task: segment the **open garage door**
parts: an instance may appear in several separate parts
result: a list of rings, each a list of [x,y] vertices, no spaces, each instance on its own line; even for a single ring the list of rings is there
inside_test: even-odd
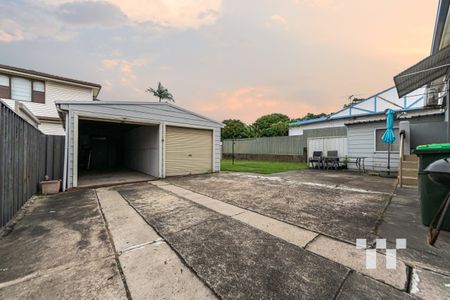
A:
[[[154,125],[132,124],[113,122],[105,120],[88,120],[80,119],[78,128],[77,157],[77,186],[97,186],[130,182],[147,181],[159,176],[159,125]]]
[[[212,172],[213,148],[213,130],[207,130],[166,126],[166,141],[165,162],[166,176],[197,174],[207,173]]]

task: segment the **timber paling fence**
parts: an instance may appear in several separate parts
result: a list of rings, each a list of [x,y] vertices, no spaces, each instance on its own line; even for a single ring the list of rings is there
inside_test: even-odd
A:
[[[64,136],[46,136],[33,126],[19,116],[7,106],[0,102],[0,229],[4,227],[14,216],[17,212],[39,189],[39,183],[47,174],[52,179],[61,179],[63,172],[64,146]]]
[[[234,153],[237,158],[264,159],[275,159],[278,157],[282,159],[295,160],[304,160],[305,150],[307,145],[305,136],[300,135],[298,136],[288,136],[268,137],[256,138],[238,139],[234,140]],[[222,144],[222,152],[225,158],[233,154],[233,140],[224,140]]]

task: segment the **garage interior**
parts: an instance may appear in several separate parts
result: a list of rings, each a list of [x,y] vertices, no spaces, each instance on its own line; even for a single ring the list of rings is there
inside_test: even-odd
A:
[[[96,186],[113,184],[145,181],[152,180],[159,176],[159,125],[152,125],[132,124],[113,122],[88,120],[80,119],[78,126],[78,186]]]

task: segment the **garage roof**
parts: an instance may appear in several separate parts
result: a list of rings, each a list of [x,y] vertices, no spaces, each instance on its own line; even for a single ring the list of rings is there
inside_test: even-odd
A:
[[[56,101],[56,106],[61,117],[64,121],[67,111],[74,111],[80,115],[85,116],[98,117],[104,119],[115,119],[123,122],[130,121],[150,121],[185,124],[194,126],[217,127],[224,127],[224,124],[170,103],[158,102],[132,101]]]

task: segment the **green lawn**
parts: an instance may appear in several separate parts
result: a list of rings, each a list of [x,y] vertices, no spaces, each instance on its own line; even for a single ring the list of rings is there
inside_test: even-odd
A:
[[[307,168],[307,164],[302,162],[286,162],[264,161],[236,160],[234,165],[232,165],[232,160],[228,159],[223,159],[221,162],[221,171],[250,172],[264,174],[268,174],[287,171],[292,170],[299,170]]]

